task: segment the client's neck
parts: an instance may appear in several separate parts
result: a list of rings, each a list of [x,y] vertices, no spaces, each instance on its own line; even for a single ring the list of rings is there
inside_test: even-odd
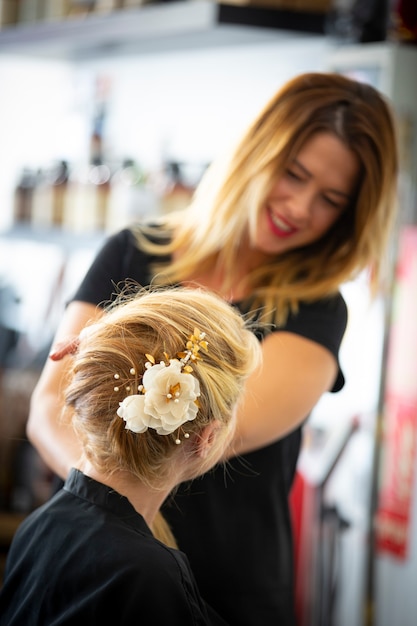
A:
[[[108,486],[127,498],[135,509],[145,520],[149,527],[151,527],[155,517],[165,499],[176,485],[175,472],[171,472],[170,481],[163,490],[159,490],[153,489],[125,470],[116,471],[110,475],[101,473],[88,461],[84,461],[78,466],[82,472],[95,480]]]

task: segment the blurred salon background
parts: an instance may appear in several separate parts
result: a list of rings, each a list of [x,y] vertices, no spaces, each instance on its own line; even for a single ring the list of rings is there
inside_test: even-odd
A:
[[[0,577],[11,536],[23,517],[49,497],[53,477],[24,437],[29,398],[46,357],[65,302],[82,277],[105,236],[140,216],[161,214],[186,204],[208,163],[228,147],[284,81],[304,71],[337,71],[373,84],[391,100],[398,122],[401,164],[399,196],[400,215],[388,261],[391,273],[377,300],[370,299],[366,274],[343,288],[349,308],[348,329],[342,344],[341,359],[347,383],[342,392],[323,397],[308,421],[292,499],[297,561],[297,606],[300,626],[416,626],[417,606],[417,288],[417,0],[226,0],[183,0],[172,2],[113,0],[0,0]]]

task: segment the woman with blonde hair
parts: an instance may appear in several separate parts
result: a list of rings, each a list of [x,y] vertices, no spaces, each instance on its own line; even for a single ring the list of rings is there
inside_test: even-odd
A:
[[[109,237],[70,303],[56,335],[52,358],[45,366],[32,398],[27,434],[48,464],[64,478],[79,446],[75,437],[58,426],[54,418],[62,368],[60,342],[76,334],[89,318],[100,316],[100,303],[110,298],[115,285],[129,277],[142,283],[201,285],[236,305],[242,313],[256,314],[264,324],[257,334],[263,346],[262,376],[248,379],[244,402],[239,409],[236,432],[227,453],[231,461],[226,475],[221,469],[181,488],[164,509],[180,547],[187,553],[203,594],[229,622],[238,626],[294,625],[292,530],[288,498],[300,449],[302,425],[324,392],[337,392],[345,384],[337,356],[347,323],[347,308],[340,291],[341,285],[366,270],[375,293],[384,274],[383,265],[395,217],[397,166],[397,149],[393,115],[387,100],[373,87],[334,73],[306,73],[292,79],[281,88],[252,123],[226,161],[210,166],[187,210],[166,215],[150,224],[138,224]]]
[[[70,472],[63,488],[41,508],[29,515],[18,529],[9,551],[3,587],[0,593],[0,625],[105,624],[110,619],[119,626],[136,624],[167,625],[226,624],[201,599],[185,555],[153,538],[150,528],[161,504],[180,482],[191,479],[211,469],[220,459],[233,433],[235,421],[235,407],[242,393],[244,381],[260,364],[261,349],[259,343],[239,313],[214,294],[184,288],[143,292],[112,307],[102,320],[87,327],[81,334],[64,389],[67,410],[65,418],[71,423],[81,445],[82,455]]]

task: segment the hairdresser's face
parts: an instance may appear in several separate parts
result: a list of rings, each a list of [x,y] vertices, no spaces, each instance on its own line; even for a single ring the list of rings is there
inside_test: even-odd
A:
[[[336,137],[329,133],[318,133],[307,141],[282,176],[277,180],[265,202],[259,216],[254,244],[257,251],[267,255],[279,253],[313,243],[326,233],[348,207],[354,192],[359,173],[359,163],[357,157]]]

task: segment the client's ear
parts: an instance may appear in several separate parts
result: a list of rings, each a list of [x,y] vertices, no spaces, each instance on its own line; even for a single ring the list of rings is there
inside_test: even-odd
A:
[[[218,431],[221,423],[215,420],[204,427],[201,433],[200,433],[196,442],[196,453],[202,458],[206,458],[208,453],[211,446],[215,440],[216,436],[216,431]]]

